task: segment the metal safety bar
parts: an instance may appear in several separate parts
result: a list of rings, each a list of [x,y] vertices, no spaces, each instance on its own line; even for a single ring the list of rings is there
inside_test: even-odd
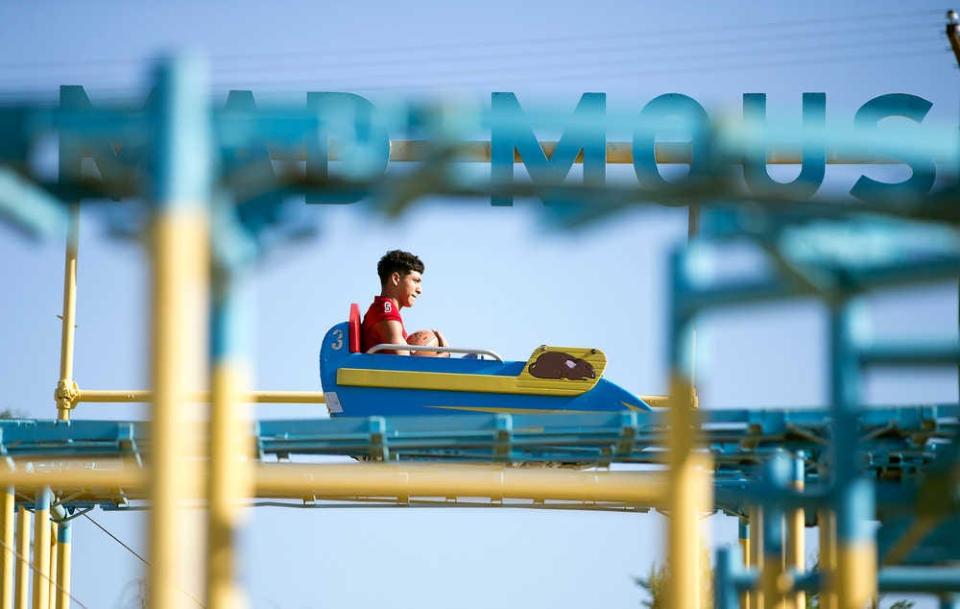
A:
[[[431,352],[461,353],[470,354],[476,354],[480,356],[487,355],[499,362],[503,362],[502,356],[491,350],[470,348],[456,347],[425,346],[402,344],[394,344],[382,343],[372,347],[365,353],[372,354],[386,350],[401,350]]]

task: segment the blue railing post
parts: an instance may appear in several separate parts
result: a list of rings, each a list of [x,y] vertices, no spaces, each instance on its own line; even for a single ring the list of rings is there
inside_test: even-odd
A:
[[[856,303],[846,298],[831,304],[829,311],[830,391],[833,418],[833,435],[831,447],[833,506],[836,519],[837,551],[836,572],[833,579],[839,609],[859,609],[876,596],[876,554],[871,523],[874,517],[874,490],[870,481],[862,472],[858,424],[860,374],[856,348],[855,325],[857,321]]]

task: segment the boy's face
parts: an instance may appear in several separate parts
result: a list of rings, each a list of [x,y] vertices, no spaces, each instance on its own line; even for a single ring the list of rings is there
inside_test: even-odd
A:
[[[412,271],[404,275],[397,273],[392,274],[391,280],[394,284],[396,289],[396,296],[398,303],[401,307],[412,307],[416,299],[422,293],[422,277],[420,272]]]

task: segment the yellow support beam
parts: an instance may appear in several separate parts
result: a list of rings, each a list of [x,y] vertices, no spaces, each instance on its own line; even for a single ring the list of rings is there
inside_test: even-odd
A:
[[[742,563],[745,570],[751,569],[753,564],[752,560],[751,539],[753,532],[749,520],[745,525],[742,520],[738,528],[740,532],[739,537],[739,541],[741,553]],[[739,596],[740,607],[744,609],[749,609],[752,605],[752,593],[749,591],[742,591]]]
[[[258,464],[253,469],[256,496],[262,498],[293,498],[316,497],[321,499],[475,497],[620,503],[646,507],[665,507],[669,480],[664,472],[641,471],[637,472],[584,471],[561,469],[514,468],[497,465],[372,464]],[[12,484],[25,491],[50,486],[60,491],[83,489],[92,497],[114,498],[119,488],[131,499],[141,498],[147,483],[146,471],[139,467],[110,460],[76,463],[43,463],[43,468],[0,471],[0,484]],[[185,498],[201,498],[202,478],[197,477],[195,486],[185,489]],[[97,463],[97,468],[89,468],[89,463]],[[698,467],[707,466],[700,460]]]
[[[75,203],[71,208],[66,246],[64,274],[60,361],[60,377],[55,392],[55,398],[59,420],[69,420],[71,410],[76,404],[77,385],[73,379],[73,372],[77,276],[78,239],[79,223],[79,207]]]
[[[768,555],[763,567],[760,572],[760,585],[757,602],[766,609],[786,609],[787,605],[784,589],[784,572],[779,555]]]
[[[16,591],[16,609],[29,609],[30,591],[29,585],[30,577],[30,567],[29,563],[30,553],[32,512],[27,511],[25,507],[19,506],[17,516],[18,521],[17,532],[17,567],[16,578],[17,582]]]
[[[785,567],[788,571],[792,570],[799,574],[805,572],[806,568],[805,551],[805,512],[803,507],[787,512],[786,523]],[[793,490],[804,491],[803,457],[797,457],[798,461],[794,463],[795,470],[793,479],[791,482]],[[806,609],[806,594],[801,591],[792,592],[789,598],[789,605],[795,609]]]
[[[758,506],[754,506],[749,509],[749,523],[751,539],[750,546],[750,562],[753,568],[762,573],[765,564],[764,555],[765,550],[764,546],[763,525],[763,510]],[[748,609],[764,609],[764,598],[761,590],[757,589],[750,593]]]
[[[760,592],[757,599],[758,604],[765,609],[785,609],[789,606],[786,591],[787,585],[784,566],[786,557],[782,536],[775,541],[769,539],[765,532],[763,562],[760,568]],[[771,514],[764,512],[762,518],[769,527]],[[779,546],[778,550],[770,546]]]
[[[700,518],[712,508],[712,483],[710,473],[712,465],[708,454],[697,451],[699,439],[695,431],[698,427],[693,387],[688,379],[676,374],[671,378],[671,392],[673,407],[668,411],[669,431],[664,443],[668,450],[668,481],[665,506],[669,513],[667,538],[668,576],[666,595],[669,607],[676,609],[697,609],[701,606],[702,574],[700,562],[703,546]]]
[[[48,586],[49,590],[48,597],[48,605],[49,609],[57,609],[56,601],[58,597],[57,593],[58,585],[57,577],[58,565],[58,524],[52,521],[49,526],[50,532],[49,561],[48,566],[49,579]]]
[[[210,424],[211,452],[207,475],[208,488],[207,609],[230,609],[245,606],[243,590],[237,582],[236,541],[244,515],[243,500],[253,495],[253,443],[250,435],[249,418],[238,402],[248,378],[244,365],[229,356],[213,364],[213,398]]]
[[[58,556],[56,578],[58,585],[56,609],[70,609],[71,579],[71,525],[68,523],[60,523],[58,534]]]
[[[252,403],[323,404],[325,400],[323,393],[314,391],[254,391],[236,396],[238,401]],[[154,397],[149,390],[86,390],[80,389],[78,395],[77,402],[100,403],[125,403],[129,402],[140,403],[150,402]],[[207,392],[195,392],[188,397],[190,401],[206,403],[211,402],[211,394]]]
[[[828,510],[820,510],[818,514],[819,558],[819,569],[821,576],[820,609],[837,609],[835,590],[835,572],[837,563],[836,532],[833,513]]]
[[[326,402],[322,392],[308,391],[255,391],[248,394],[242,394],[238,397],[238,401],[246,401],[249,403],[278,403],[301,404],[321,404]]]
[[[196,418],[196,409],[190,407],[190,396],[203,387],[200,372],[206,368],[207,305],[209,301],[209,254],[211,179],[211,124],[205,100],[206,70],[201,62],[183,58],[159,66],[151,107],[153,182],[150,197],[152,213],[149,235],[151,326],[150,382],[153,393],[150,410],[150,439],[148,494],[151,505],[148,521],[147,605],[152,609],[172,609],[178,605],[187,574],[201,566],[202,548],[193,537],[183,533],[190,528],[192,516],[187,513],[185,501],[197,491],[202,465],[196,458],[197,438],[189,421]]]
[[[184,432],[189,426],[190,380],[203,360],[203,350],[198,335],[204,326],[203,315],[207,281],[206,269],[208,228],[204,219],[181,213],[176,217],[158,216],[154,221],[152,237],[154,267],[153,278],[152,378],[154,387],[150,421],[151,451],[149,465],[149,497],[153,508],[150,512],[149,543],[148,606],[157,609],[171,609],[176,606],[182,585],[180,575],[194,544],[180,534],[188,526],[182,500],[194,494],[198,485],[199,463],[187,457],[193,450],[190,434]]]
[[[60,490],[84,490],[110,498],[116,496],[117,489],[136,491],[143,491],[146,487],[146,472],[143,468],[112,459],[73,462],[53,461],[49,462],[33,461],[36,469],[19,468],[15,470],[0,470],[0,485],[9,485],[14,486],[25,492],[39,490],[48,486]],[[94,470],[90,465],[97,465]]]
[[[0,609],[13,609],[14,593],[13,595],[15,562],[14,544],[15,516],[15,492],[13,487],[7,485],[0,497],[0,540],[3,544],[0,548]]]
[[[50,563],[50,502],[51,494],[49,488],[43,488],[37,494],[34,528],[33,574],[33,609],[49,609]]]
[[[664,472],[622,472],[513,468],[496,465],[374,464],[261,464],[254,467],[255,495],[261,498],[296,498],[313,497],[332,500],[366,498],[387,499],[396,498],[476,497],[617,503],[647,507],[665,507],[668,480]],[[42,469],[30,471],[22,469],[0,472],[0,485],[14,482],[24,491],[50,486],[60,491],[84,490],[87,498],[114,498],[119,488],[131,499],[143,498],[147,477],[144,469],[107,460],[76,463],[43,463]],[[198,485],[187,494],[190,499],[201,498]]]
[[[258,497],[274,497],[338,499],[354,498],[485,497],[505,499],[557,500],[616,502],[653,507],[664,506],[667,487],[666,476],[659,472],[602,472],[547,469],[517,468],[492,465],[374,464],[262,464],[255,468],[255,484]]]
[[[838,544],[835,573],[837,609],[861,609],[876,598],[877,594],[876,550],[874,544],[869,542]]]

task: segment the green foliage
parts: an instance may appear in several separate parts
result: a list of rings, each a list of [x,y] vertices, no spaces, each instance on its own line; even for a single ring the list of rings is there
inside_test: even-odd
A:
[[[665,609],[666,605],[665,599],[667,579],[669,575],[668,566],[664,565],[652,565],[646,577],[634,577],[634,583],[648,592],[650,599],[642,602],[642,606],[646,609]],[[713,609],[713,584],[714,574],[707,548],[702,548],[700,558],[702,587],[701,594],[701,609]]]
[[[647,591],[651,598],[642,602],[642,606],[648,609],[664,609],[664,593],[666,584],[667,570],[665,566],[659,566],[651,565],[650,569],[646,578],[634,577],[634,583]]]

